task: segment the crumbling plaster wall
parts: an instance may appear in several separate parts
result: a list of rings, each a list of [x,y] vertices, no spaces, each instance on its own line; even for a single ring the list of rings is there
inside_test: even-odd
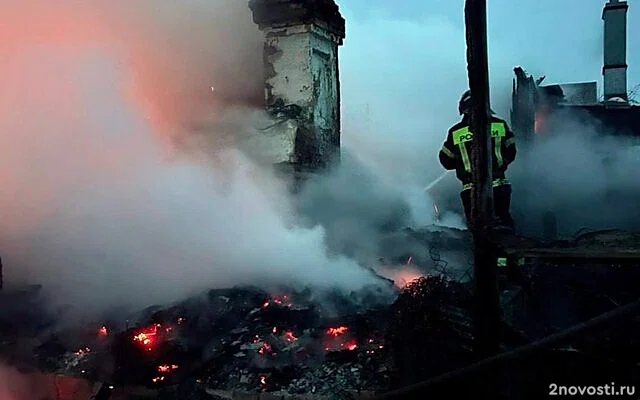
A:
[[[288,158],[280,161],[312,166],[325,164],[333,157],[339,148],[340,138],[339,103],[339,86],[337,76],[337,56],[338,50],[337,39],[321,27],[311,24],[287,27],[265,29],[265,90],[266,106],[276,117],[292,119],[297,123],[282,124],[279,129],[286,139]],[[293,134],[287,131],[293,127],[298,130]]]
[[[311,28],[305,24],[300,26],[265,29],[265,95],[268,106],[273,106],[279,98],[286,104],[294,104],[306,108],[310,106],[313,94],[313,78],[309,61],[312,53],[312,45],[309,33]]]
[[[333,0],[323,0],[321,8],[311,0],[253,0],[254,19],[264,34],[265,107],[274,120],[268,126],[260,128],[246,143],[249,150],[263,159],[267,156],[272,163],[293,166],[299,170],[307,170],[328,165],[339,156],[340,138],[340,90],[338,64],[338,49],[344,37],[344,22]]]

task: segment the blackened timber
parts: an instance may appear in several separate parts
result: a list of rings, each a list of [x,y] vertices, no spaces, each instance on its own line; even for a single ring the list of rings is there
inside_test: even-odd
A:
[[[505,248],[504,251],[506,255],[518,258],[546,260],[556,263],[599,263],[621,265],[640,265],[640,250],[636,249],[605,249],[555,248]]]
[[[513,128],[520,142],[528,142],[532,140],[535,132],[535,115],[537,100],[537,85],[532,76],[526,74],[524,70],[520,67],[514,67],[515,80],[513,81],[514,87],[512,95],[512,105],[511,120]]]
[[[489,117],[490,113],[486,15],[486,0],[465,0],[465,15],[469,87],[472,94],[472,108],[471,129],[474,133],[472,156],[471,227],[474,241],[474,278],[476,302],[476,351],[479,357],[490,357],[499,351],[500,306],[497,274],[496,253],[489,235],[493,220],[492,168]]]
[[[562,240],[542,241],[503,232],[492,232],[492,239],[506,256],[516,259],[533,259],[551,261],[555,264],[580,263],[611,265],[640,265],[640,233],[617,230],[604,230],[584,234],[572,240]]]

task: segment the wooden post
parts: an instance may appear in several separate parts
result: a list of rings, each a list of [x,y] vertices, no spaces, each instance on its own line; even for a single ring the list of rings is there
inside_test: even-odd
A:
[[[472,154],[472,174],[473,182],[472,193],[471,227],[474,241],[474,274],[476,314],[476,351],[478,356],[483,358],[495,355],[499,349],[500,311],[497,266],[497,253],[489,237],[493,219],[492,158],[490,134],[490,117],[486,14],[486,0],[466,0],[465,13],[469,86],[472,94],[473,105],[471,123],[471,130],[474,134]]]

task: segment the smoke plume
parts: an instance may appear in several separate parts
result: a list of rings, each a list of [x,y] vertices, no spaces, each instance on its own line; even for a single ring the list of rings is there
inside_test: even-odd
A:
[[[438,154],[449,127],[459,120],[457,105],[460,96],[467,88],[464,27],[445,15],[434,15],[418,20],[393,19],[378,12],[365,19],[349,7],[354,3],[341,0],[341,9],[348,23],[349,34],[340,55],[340,74],[342,90],[343,128],[342,138],[343,152],[342,165],[331,173],[313,180],[301,196],[301,208],[312,223],[318,223],[326,228],[328,243],[331,248],[370,263],[378,257],[388,256],[385,237],[403,227],[422,228],[435,224],[462,229],[467,227],[459,213],[459,185],[452,174],[448,176],[436,188],[451,197],[456,208],[441,207],[436,219],[435,199],[424,189],[444,172],[438,161]],[[503,115],[508,112],[511,89],[511,61],[492,43],[491,69],[493,81],[493,107]],[[395,241],[391,253],[418,256],[406,241]],[[438,248],[443,257],[454,267],[460,256]],[[469,267],[465,259],[461,267],[465,270]],[[462,20],[463,14],[460,6],[458,17]],[[419,265],[428,269],[434,265]]]
[[[612,229],[625,229],[636,230],[640,228],[640,213],[635,205],[640,192],[631,172],[640,168],[640,153],[637,140],[615,135],[611,127],[604,126],[585,111],[568,109],[549,116],[545,122],[544,135],[537,137],[530,147],[522,149],[519,162],[514,165],[511,175],[514,183],[514,212],[523,233],[539,236],[543,233],[543,219],[546,214],[553,213],[558,223],[559,234],[564,237],[571,237],[583,230]]]
[[[4,94],[0,100],[0,166],[2,173],[0,253],[5,264],[5,283],[24,281],[43,284],[58,301],[91,308],[127,303],[138,306],[175,300],[197,290],[240,284],[311,283],[353,289],[372,282],[371,274],[352,259],[368,264],[378,257],[384,234],[405,226],[420,227],[437,223],[434,202],[423,189],[443,173],[436,156],[449,126],[457,121],[457,100],[467,85],[462,5],[447,16],[429,12],[427,18],[404,20],[373,13],[360,19],[345,0],[340,4],[350,30],[341,54],[344,163],[336,171],[313,181],[294,204],[280,182],[233,147],[239,135],[251,131],[255,119],[263,118],[255,108],[262,96],[262,43],[245,1],[223,0],[150,1],[101,0],[91,1],[0,0],[4,21],[0,28],[0,47],[4,56],[0,76]],[[525,189],[538,187],[539,178],[520,172],[524,165],[518,158],[510,174],[514,185],[514,211],[520,227],[536,212],[553,208],[572,224],[614,225],[629,220],[626,214],[605,212],[613,208],[589,194],[628,190],[630,185],[623,161],[634,157],[617,152],[614,165],[599,162],[598,151],[611,148],[614,142],[583,141],[585,131],[574,122],[565,129],[567,135],[542,142],[529,154],[537,174],[547,177],[545,196],[534,201]],[[490,22],[490,63],[492,106],[499,115],[508,118],[513,66],[531,58],[500,42],[506,35],[494,35]],[[461,217],[443,206],[440,224],[464,227]],[[295,228],[294,208],[305,215],[305,228]],[[545,70],[542,61],[529,69]]]
[[[284,189],[264,166],[257,165],[234,149],[234,137],[251,129],[252,118],[259,113],[251,107],[261,97],[262,79],[261,40],[245,2],[230,0],[200,1],[139,1],[51,2],[32,0],[17,2],[1,0],[0,4],[5,21],[0,30],[0,46],[4,55],[0,75],[4,95],[0,101],[0,166],[3,176],[0,213],[3,223],[0,246],[7,284],[23,281],[43,284],[56,303],[70,303],[87,311],[123,303],[139,306],[172,301],[198,290],[241,284],[311,284],[354,289],[373,282],[371,273],[347,258],[326,256],[323,227],[292,229],[292,211]],[[185,141],[198,151],[181,152]],[[194,134],[205,141],[191,142]]]
[[[468,86],[464,27],[463,2],[431,3],[400,2],[392,4],[343,0],[338,3],[348,23],[348,35],[340,54],[343,116],[343,168],[312,183],[304,194],[303,208],[313,221],[319,221],[326,227],[330,246],[358,257],[372,257],[385,233],[399,226],[423,227],[433,224],[464,228],[465,224],[460,213],[459,185],[454,174],[449,174],[426,194],[423,189],[443,174],[437,155],[449,127],[459,120],[457,105],[459,97]],[[542,233],[541,218],[549,210],[557,215],[561,234],[568,235],[583,227],[598,228],[637,228],[640,223],[633,201],[636,191],[630,183],[638,161],[627,140],[604,138],[609,132],[583,114],[559,116],[558,126],[550,136],[526,152],[519,137],[520,153],[507,174],[513,185],[512,209],[519,232],[538,236]],[[558,33],[552,29],[537,29],[546,21],[563,13],[557,8],[540,8],[538,3],[528,3],[525,7],[541,11],[528,18],[511,18],[514,14],[521,15],[524,4],[498,1],[489,5],[489,65],[492,107],[500,117],[510,120],[513,67],[522,63],[529,70],[556,80],[599,79],[602,54],[601,28],[601,4],[591,4],[579,22],[586,33],[578,38],[563,34],[563,40],[548,40]],[[442,258],[452,264],[465,263],[459,256],[440,249]],[[531,46],[522,47],[522,37],[529,31],[539,32],[529,42]],[[549,58],[549,45],[558,50],[554,54],[577,54],[573,56]]]

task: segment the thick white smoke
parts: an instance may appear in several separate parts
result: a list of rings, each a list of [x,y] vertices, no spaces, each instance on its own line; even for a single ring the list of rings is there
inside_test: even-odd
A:
[[[367,167],[369,173],[386,184],[388,199],[393,193],[408,205],[413,225],[429,224],[434,218],[433,200],[425,196],[422,189],[443,173],[436,157],[448,128],[458,120],[457,101],[467,86],[463,1],[438,4],[401,2],[390,7],[377,3],[343,0],[339,2],[349,23],[349,32],[341,57],[341,73],[343,92],[344,148]],[[582,227],[605,228],[613,227],[638,228],[640,223],[632,206],[635,190],[631,182],[638,158],[628,141],[620,139],[596,139],[609,131],[581,114],[560,117],[561,121],[551,139],[540,142],[527,154],[521,152],[507,174],[513,184],[513,213],[522,232],[537,235],[541,233],[541,215],[548,211],[556,212],[562,233],[567,234]],[[579,37],[559,26],[549,27],[547,22],[564,14],[563,5],[544,7],[535,2],[516,3],[498,0],[488,5],[489,63],[492,107],[499,116],[509,120],[514,65],[522,65],[537,76],[546,74],[549,80],[599,80],[602,60],[602,28],[601,11],[604,1],[590,4],[576,23],[584,29]],[[436,191],[451,193],[450,204],[459,205],[455,177],[451,175],[441,182]],[[460,216],[447,212],[447,207],[441,207],[440,225],[465,226]],[[629,44],[637,40],[637,8],[629,11]],[[637,57],[630,52],[629,87],[634,87],[637,82]],[[359,197],[366,206],[385,213],[389,211],[389,202],[381,204],[372,199]],[[360,189],[358,176],[351,176],[351,186]],[[524,36],[530,45],[522,46]],[[544,30],[538,28],[547,21]],[[525,32],[537,32],[533,37]]]
[[[364,18],[350,8],[351,2],[344,0],[339,3],[348,23],[348,36],[340,55],[343,116],[343,165],[332,174],[312,183],[303,195],[303,208],[313,221],[319,221],[326,227],[331,247],[358,257],[374,257],[385,234],[406,226],[417,228],[437,224],[458,228],[466,228],[462,216],[442,207],[437,221],[434,200],[424,189],[444,172],[438,161],[438,153],[449,127],[459,120],[457,105],[460,96],[467,88],[466,50],[462,2],[455,20],[441,14],[414,20],[402,20],[375,13]],[[499,43],[491,42],[491,71],[494,109],[506,117],[511,94],[512,61],[501,53]],[[454,205],[459,206],[459,185],[452,174],[440,185],[452,190]]]
[[[615,136],[612,127],[606,127],[585,111],[578,109],[567,109],[549,117],[545,122],[545,133],[534,141],[530,148],[523,148],[520,160],[514,167],[511,174],[514,182],[514,211],[524,233],[538,236],[543,233],[543,220],[546,213],[553,213],[557,219],[559,234],[564,237],[570,237],[582,230],[613,229],[628,229],[635,230],[640,228],[640,216],[636,204],[640,191],[633,173],[640,167],[640,141],[629,137]]]
[[[3,62],[0,73],[3,95],[0,101],[0,166],[3,176],[0,216],[3,222],[0,246],[8,285],[22,280],[43,285],[57,302],[72,303],[86,310],[123,303],[139,306],[176,300],[197,290],[241,284],[310,284],[354,289],[373,282],[371,274],[351,260],[326,256],[323,228],[290,229],[292,213],[285,191],[273,176],[232,148],[234,135],[251,129],[251,105],[260,95],[262,80],[261,41],[246,4],[233,0],[168,2],[162,1],[77,3],[72,0],[52,5],[45,1],[1,2],[1,9],[8,22],[0,28]],[[198,153],[182,154],[176,146],[196,130],[207,140],[194,146]]]
[[[4,56],[0,71],[3,95],[0,101],[0,165],[3,177],[0,213],[3,223],[0,244],[7,283],[19,280],[42,283],[62,301],[101,306],[122,302],[144,305],[177,299],[195,290],[244,283],[315,283],[354,288],[370,282],[370,275],[352,261],[325,256],[325,241],[332,250],[369,261],[377,255],[377,234],[406,225],[421,226],[434,222],[434,207],[422,189],[442,173],[436,156],[448,127],[457,121],[457,98],[467,86],[462,0],[455,18],[432,14],[421,20],[398,20],[374,14],[365,19],[350,11],[348,0],[339,3],[348,22],[348,36],[341,53],[344,167],[309,188],[296,206],[310,216],[309,229],[290,229],[293,208],[278,181],[232,148],[236,135],[251,128],[252,108],[262,97],[262,45],[245,0],[136,1],[90,1],[0,0],[4,22],[0,27],[0,47]],[[493,109],[508,118],[513,65],[529,59],[527,49],[517,46],[524,54],[506,51],[498,35],[489,41]],[[177,153],[174,146],[194,131],[208,133],[198,155]],[[563,152],[560,161],[579,157],[558,142],[548,142],[542,154]],[[536,181],[516,175],[513,171],[514,200]],[[559,179],[547,201],[567,197],[565,180]],[[567,174],[567,178],[586,190],[593,181]],[[545,59],[526,67],[544,71]]]

